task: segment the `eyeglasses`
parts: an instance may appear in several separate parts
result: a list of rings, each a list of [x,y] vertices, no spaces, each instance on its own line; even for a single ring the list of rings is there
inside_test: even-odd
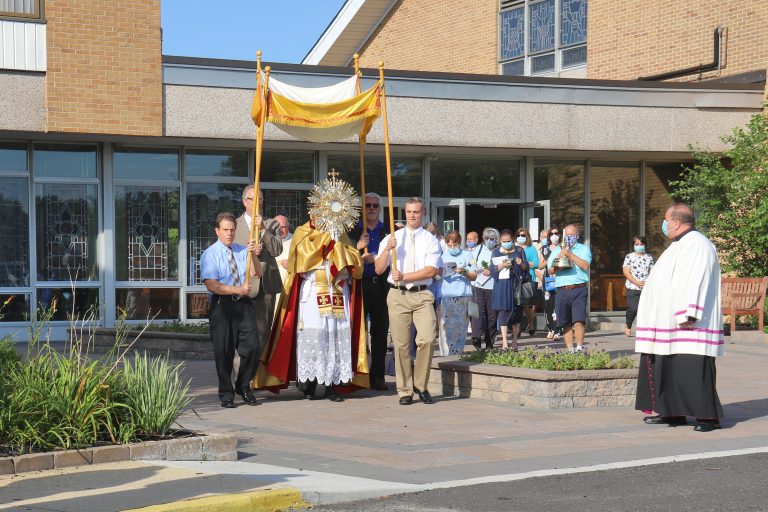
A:
[[[380,206],[379,204],[369,203],[365,203],[366,208],[373,209],[375,209],[379,207]]]
[[[246,200],[244,201],[253,201],[253,197],[248,197],[244,199]]]
[[[525,237],[526,235],[527,234],[520,232],[522,233],[518,233],[517,236],[521,236]]]

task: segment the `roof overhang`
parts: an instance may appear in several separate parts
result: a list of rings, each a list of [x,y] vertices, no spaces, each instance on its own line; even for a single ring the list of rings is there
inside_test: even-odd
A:
[[[301,64],[340,66],[348,66],[352,60],[353,54],[359,51],[368,40],[395,4],[397,0],[347,0],[323,33],[304,58]]]

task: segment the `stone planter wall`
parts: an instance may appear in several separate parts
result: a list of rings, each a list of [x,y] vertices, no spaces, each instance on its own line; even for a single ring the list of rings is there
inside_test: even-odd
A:
[[[237,436],[231,434],[221,435],[199,436],[164,440],[142,442],[123,445],[113,445],[81,449],[28,454],[12,457],[0,457],[0,475],[46,470],[111,462],[134,460],[219,461],[237,461]]]
[[[508,367],[451,360],[434,360],[430,376],[430,390],[434,393],[442,391],[443,396],[454,396],[512,403],[517,405],[544,408],[604,407],[625,407],[634,405],[637,380],[637,369],[605,370],[550,371]]]
[[[145,331],[132,346],[132,350],[146,351],[151,355],[164,355],[169,354],[172,359],[213,359],[213,347],[209,334],[196,334],[174,333]],[[105,328],[99,328],[94,330],[94,352],[99,353],[105,353],[113,348],[115,340],[115,329]],[[132,343],[139,331],[132,331],[126,339],[126,343]]]

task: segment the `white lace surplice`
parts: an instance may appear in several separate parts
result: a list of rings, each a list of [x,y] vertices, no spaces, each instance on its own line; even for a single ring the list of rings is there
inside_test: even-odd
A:
[[[300,292],[299,317],[299,325],[296,338],[297,362],[297,380],[301,382],[316,380],[320,384],[329,385],[349,382],[352,378],[351,331],[349,319],[349,286],[346,278],[342,283],[345,318],[336,318],[332,316],[320,316],[316,298],[315,270],[301,274],[302,280]],[[325,267],[330,282],[329,264],[325,261]],[[335,290],[331,287],[330,292],[332,297]]]

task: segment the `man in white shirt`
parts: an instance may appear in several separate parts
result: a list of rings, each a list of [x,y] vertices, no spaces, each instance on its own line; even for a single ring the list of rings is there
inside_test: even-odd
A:
[[[381,241],[375,261],[375,271],[382,275],[390,266],[392,250],[396,253],[396,270],[393,264],[388,280],[390,288],[387,298],[390,326],[394,347],[397,389],[400,405],[411,405],[414,390],[424,403],[431,404],[433,400],[427,389],[436,331],[436,317],[434,309],[434,297],[428,287],[442,265],[440,245],[436,237],[423,229],[423,219],[425,212],[424,200],[418,197],[412,197],[405,204],[406,227],[387,236]],[[409,349],[412,325],[416,327],[416,359],[412,370]]]

